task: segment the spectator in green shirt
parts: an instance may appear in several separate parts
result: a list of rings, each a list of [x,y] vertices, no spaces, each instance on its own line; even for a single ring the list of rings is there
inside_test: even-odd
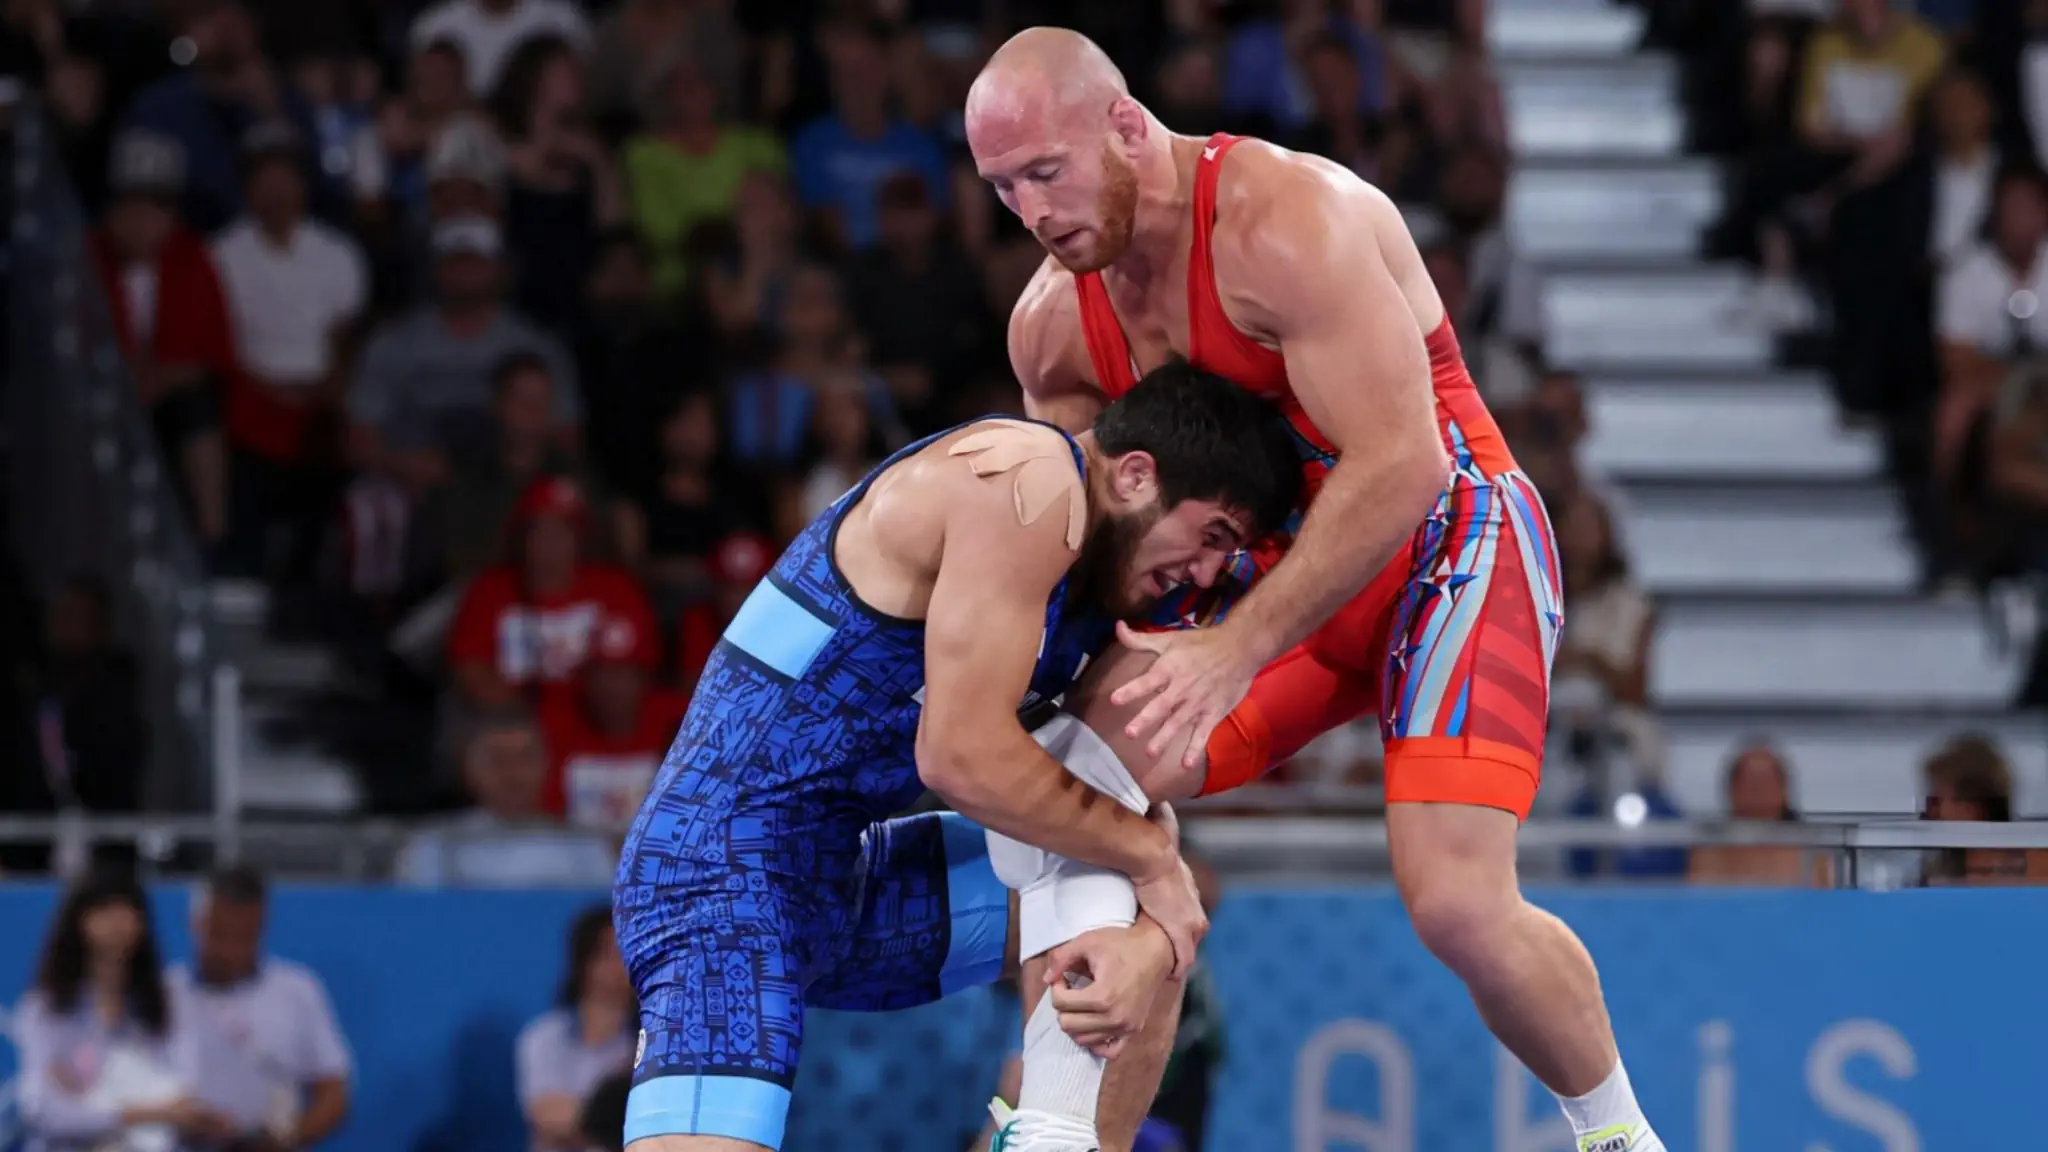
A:
[[[625,149],[625,165],[634,221],[654,253],[656,284],[665,297],[679,294],[685,279],[684,240],[698,223],[730,215],[745,176],[761,169],[781,174],[788,165],[781,143],[769,133],[751,128],[724,125],[717,120],[717,97],[700,64],[688,52],[680,52],[650,74],[646,119],[651,131],[630,141]]]

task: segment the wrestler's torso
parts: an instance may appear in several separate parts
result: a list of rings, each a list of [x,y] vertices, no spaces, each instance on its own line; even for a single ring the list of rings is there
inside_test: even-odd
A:
[[[854,589],[836,545],[842,528],[881,478],[910,458],[962,430],[956,428],[910,446],[884,462],[799,534],[730,623],[700,677],[689,711],[629,836],[628,854],[656,845],[667,856],[714,863],[735,859],[772,870],[825,871],[848,866],[862,829],[913,804],[924,791],[914,757],[925,687],[925,623],[880,610]],[[1111,634],[1111,622],[1070,596],[1070,576],[1048,595],[1040,645],[1022,712],[1063,694]],[[1067,437],[1063,449],[1085,475],[1081,448]]]

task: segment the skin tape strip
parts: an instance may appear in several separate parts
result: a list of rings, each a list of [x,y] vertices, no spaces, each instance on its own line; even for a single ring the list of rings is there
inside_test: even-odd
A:
[[[1036,425],[998,423],[965,436],[949,449],[949,455],[963,458],[978,477],[989,477],[1012,471],[1014,506],[1020,522],[1028,526],[1043,516],[1063,494],[1067,497],[1066,543],[1071,552],[1081,550],[1087,523],[1087,501],[1080,476],[1074,467],[1071,450],[1064,438]]]

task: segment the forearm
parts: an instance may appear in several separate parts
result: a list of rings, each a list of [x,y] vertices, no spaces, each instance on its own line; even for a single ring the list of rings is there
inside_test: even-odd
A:
[[[1018,727],[1011,738],[979,742],[978,750],[961,752],[920,749],[920,770],[928,786],[962,814],[988,830],[1072,860],[1142,879],[1157,875],[1178,855],[1168,834],[1157,825],[1074,776]]]
[[[1436,444],[1422,460],[1381,463],[1354,457],[1342,458],[1325,479],[1285,557],[1234,608],[1223,626],[1236,629],[1264,665],[1298,645],[1365,587],[1412,536],[1442,492],[1447,478],[1445,457]]]
[[[346,1115],[348,1106],[348,1090],[346,1082],[338,1079],[317,1082],[313,1087],[308,1104],[298,1122],[291,1143],[294,1148],[308,1148],[326,1139],[340,1126]]]

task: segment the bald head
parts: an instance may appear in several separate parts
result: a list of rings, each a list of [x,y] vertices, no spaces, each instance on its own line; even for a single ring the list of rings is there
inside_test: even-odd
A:
[[[1029,116],[1067,118],[1068,114],[1079,112],[1106,117],[1115,102],[1129,94],[1123,74],[1097,44],[1075,31],[1051,27],[1033,27],[1015,35],[996,51],[971,87],[966,104],[967,120]]]

